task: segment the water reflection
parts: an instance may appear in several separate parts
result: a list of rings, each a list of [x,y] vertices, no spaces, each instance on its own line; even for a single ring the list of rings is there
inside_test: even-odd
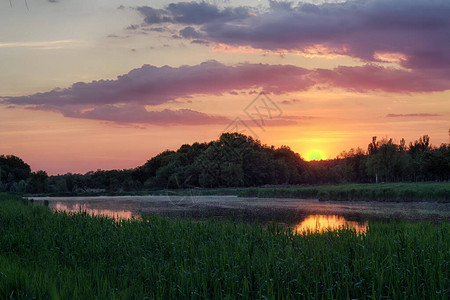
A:
[[[367,229],[368,221],[364,222],[348,221],[344,217],[335,215],[310,215],[304,219],[301,223],[295,226],[295,232],[300,234],[310,232],[318,232],[320,233],[325,231],[330,230],[338,229],[344,227],[348,227],[354,229],[359,233],[365,233]]]
[[[350,221],[341,216],[335,215],[308,215],[303,221],[294,227],[294,232],[300,234],[310,232],[325,232],[323,231],[338,229],[342,227],[348,227],[353,229],[360,233],[366,232],[368,223],[367,221],[363,222]],[[133,218],[140,219],[140,215],[136,214],[129,210],[121,209],[119,207],[111,209],[100,208],[96,207],[99,204],[89,203],[78,203],[80,202],[70,203],[57,201],[50,204],[50,205],[54,210],[75,213],[85,212],[88,214],[96,216],[105,216],[119,220],[128,220]],[[217,211],[213,211],[213,217],[225,217],[225,215],[221,216]]]
[[[300,223],[294,227],[294,232],[299,234],[311,232],[318,232],[320,233],[325,231],[338,229],[344,227],[348,227],[353,229],[360,233],[366,232],[368,223],[367,221],[363,222],[350,221],[341,216],[335,215],[309,215]],[[57,201],[50,205],[54,210],[75,213],[85,212],[90,215],[99,216],[105,216],[119,220],[128,220],[134,218],[140,219],[140,215],[132,212],[133,211],[118,208],[114,209],[97,208],[95,204],[83,203],[75,202],[77,203],[70,203]],[[217,210],[213,213],[215,217],[226,217],[217,214]]]
[[[76,213],[85,212],[90,215],[99,216],[104,216],[116,219],[117,220],[127,220],[137,216],[132,213],[131,211],[123,210],[100,209],[96,208],[89,208],[87,204],[81,204],[77,203],[70,205],[60,202],[56,202],[52,209],[59,211],[69,212]]]

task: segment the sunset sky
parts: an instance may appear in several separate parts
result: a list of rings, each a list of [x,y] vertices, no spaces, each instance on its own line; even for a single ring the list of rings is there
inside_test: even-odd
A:
[[[343,150],[361,146],[365,151],[372,136],[391,137],[397,142],[404,137],[408,143],[428,133],[434,146],[449,142],[450,110],[450,2],[435,0],[306,1],[302,2],[250,1],[194,1],[190,2],[119,0],[0,0],[0,154],[12,154],[20,157],[36,171],[42,169],[50,174],[83,173],[92,170],[134,168],[165,149],[177,150],[182,144],[215,140],[222,132],[237,130],[270,145],[287,145],[306,159],[335,157]]]

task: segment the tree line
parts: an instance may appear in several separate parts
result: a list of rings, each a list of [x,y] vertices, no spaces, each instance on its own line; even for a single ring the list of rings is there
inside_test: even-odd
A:
[[[25,193],[41,193],[46,191],[48,187],[47,184],[48,176],[46,172],[44,171],[31,172],[30,166],[17,156],[11,155],[0,155],[0,192],[7,191]]]
[[[366,150],[359,148],[343,152],[334,159],[307,162],[287,146],[277,148],[263,144],[250,136],[237,133],[223,133],[219,139],[208,143],[196,143],[183,145],[176,151],[166,150],[147,161],[144,165],[125,170],[93,171],[83,174],[70,174],[47,176],[45,171],[31,172],[30,166],[14,155],[0,155],[0,191],[8,191],[26,193],[58,193],[120,191],[133,191],[163,189],[192,188],[242,187],[271,185],[320,184],[431,181],[448,181],[450,177],[450,145],[444,144],[437,147],[431,145],[429,136],[425,135],[407,145],[403,138],[397,145],[392,139],[378,139],[373,137]]]

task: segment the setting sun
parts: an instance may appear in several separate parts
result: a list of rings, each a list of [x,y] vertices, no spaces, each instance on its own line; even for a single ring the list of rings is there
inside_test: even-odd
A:
[[[308,153],[306,156],[306,160],[309,161],[320,160],[325,159],[324,155],[319,151],[315,151]]]

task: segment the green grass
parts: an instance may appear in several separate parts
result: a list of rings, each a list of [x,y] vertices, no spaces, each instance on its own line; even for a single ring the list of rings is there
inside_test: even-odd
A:
[[[426,182],[424,183],[394,183],[372,184],[351,184],[322,186],[302,187],[298,187],[250,188],[238,191],[239,196],[244,197],[269,197],[292,198],[317,198],[321,200],[350,201],[375,201],[398,202],[425,201],[450,203],[450,183],[446,182]]]
[[[448,299],[450,291],[450,224],[444,223],[438,226],[425,223],[409,224],[404,223],[370,224],[367,234],[361,236],[348,228],[323,234],[295,235],[291,231],[275,225],[264,228],[259,225],[221,221],[197,222],[190,220],[174,220],[158,217],[118,222],[102,217],[94,217],[84,214],[53,213],[43,206],[33,206],[18,197],[2,194],[0,198],[0,298],[23,299],[128,299],[165,298],[276,299],[308,298],[313,299],[382,299]]]

